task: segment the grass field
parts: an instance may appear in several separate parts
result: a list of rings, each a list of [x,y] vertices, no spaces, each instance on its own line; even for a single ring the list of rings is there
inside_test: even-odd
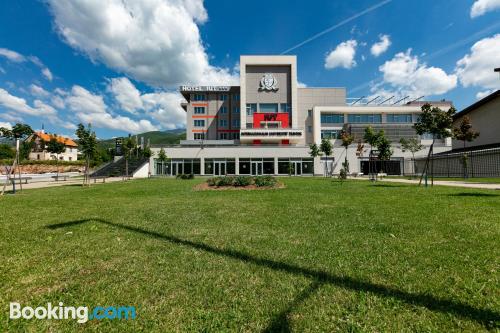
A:
[[[137,331],[246,331],[413,332],[494,331],[500,328],[500,283],[499,279],[500,237],[500,192],[446,187],[420,188],[411,185],[354,181],[342,183],[320,178],[288,178],[285,189],[262,191],[193,191],[192,187],[202,180],[153,179],[93,186],[87,189],[76,186],[33,190],[0,198],[0,275],[0,331]],[[51,302],[77,306],[136,305],[136,320],[93,320],[83,324],[68,320],[8,320],[9,301],[34,307]]]

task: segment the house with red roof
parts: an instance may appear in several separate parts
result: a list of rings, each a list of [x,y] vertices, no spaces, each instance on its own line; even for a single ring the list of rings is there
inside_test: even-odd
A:
[[[30,160],[54,160],[58,159],[62,161],[76,161],[78,153],[78,145],[73,139],[55,134],[46,134],[43,130],[36,132],[27,139],[33,143],[33,145],[29,157]],[[46,146],[53,139],[64,144],[66,148],[65,151],[57,156],[47,151]]]

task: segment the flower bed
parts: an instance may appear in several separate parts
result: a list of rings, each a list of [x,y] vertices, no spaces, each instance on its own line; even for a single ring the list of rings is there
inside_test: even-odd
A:
[[[204,190],[211,189],[215,190],[232,189],[264,189],[283,188],[284,186],[283,184],[278,182],[276,178],[272,176],[258,176],[254,177],[250,176],[224,176],[222,177],[213,177],[209,178],[206,182],[198,185],[195,188],[199,190]]]

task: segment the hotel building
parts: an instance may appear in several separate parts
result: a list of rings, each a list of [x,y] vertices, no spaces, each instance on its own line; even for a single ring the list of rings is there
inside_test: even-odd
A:
[[[185,100],[181,104],[186,113],[186,138],[177,145],[153,145],[149,172],[154,175],[163,174],[172,176],[183,173],[190,173],[202,175],[259,175],[263,174],[280,175],[324,175],[325,169],[335,174],[339,172],[346,155],[339,136],[343,129],[354,136],[354,142],[347,152],[351,173],[367,173],[370,146],[361,143],[365,127],[372,126],[375,130],[383,129],[393,145],[394,153],[390,161],[384,163],[385,172],[391,174],[402,174],[407,167],[405,163],[412,155],[401,151],[399,143],[400,138],[417,138],[427,147],[416,155],[425,155],[432,138],[418,136],[412,126],[418,117],[424,102],[410,102],[403,104],[385,104],[348,102],[345,88],[319,88],[299,87],[297,79],[297,62],[295,56],[240,56],[240,86],[180,86],[180,92]],[[311,158],[309,146],[313,143],[319,144],[324,137],[333,142],[333,156]],[[434,149],[436,153],[451,149],[451,140],[438,140]],[[162,147],[169,160],[165,163],[158,162],[157,155]],[[430,103],[446,109],[451,106],[451,102],[441,101]]]

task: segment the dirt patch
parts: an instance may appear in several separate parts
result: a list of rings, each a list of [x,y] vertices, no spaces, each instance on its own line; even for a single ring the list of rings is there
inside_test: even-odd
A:
[[[287,187],[282,183],[278,182],[275,186],[271,186],[259,187],[253,184],[252,185],[244,186],[210,186],[205,182],[192,187],[196,191],[215,191],[238,190],[263,190],[282,189]]]

